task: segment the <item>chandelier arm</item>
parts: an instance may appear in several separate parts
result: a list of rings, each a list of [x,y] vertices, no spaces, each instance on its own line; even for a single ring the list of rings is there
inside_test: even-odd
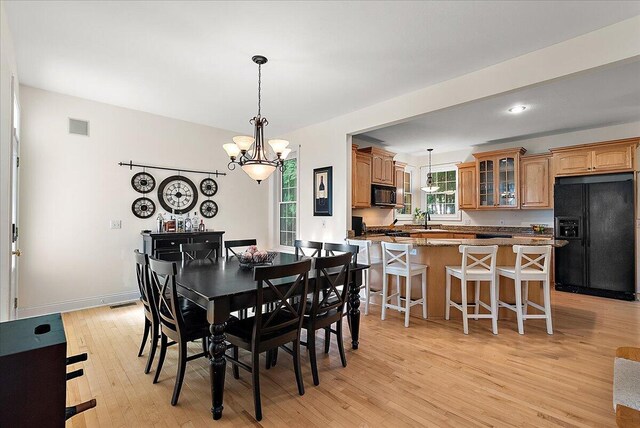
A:
[[[230,161],[228,164],[228,169],[231,170],[235,170],[237,162],[235,161]]]

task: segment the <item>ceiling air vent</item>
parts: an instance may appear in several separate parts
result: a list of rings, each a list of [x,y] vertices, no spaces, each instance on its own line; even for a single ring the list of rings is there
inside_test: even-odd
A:
[[[89,122],[85,120],[82,120],[69,118],[69,133],[78,135],[89,136]]]

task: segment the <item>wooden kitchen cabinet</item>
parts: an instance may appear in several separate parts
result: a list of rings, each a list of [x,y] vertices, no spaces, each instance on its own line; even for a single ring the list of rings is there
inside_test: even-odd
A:
[[[640,139],[640,138],[634,138],[583,145],[551,149],[553,156],[553,163],[556,176],[586,175],[616,172],[629,172],[634,170],[634,163],[635,151]]]
[[[478,189],[476,178],[476,162],[458,163],[458,207],[460,210],[473,209],[477,209],[477,187]]]
[[[551,154],[543,154],[539,155],[525,156],[521,158],[520,167],[521,179],[521,190],[520,194],[521,200],[520,207],[524,209],[534,209],[552,208],[553,204],[552,191],[551,158]]]
[[[351,195],[351,199],[352,203],[351,204],[352,208],[355,208],[356,204],[355,202],[356,198],[354,188],[355,190],[356,178],[356,158],[358,145],[352,144],[351,157],[351,190],[352,188]]]
[[[356,150],[352,167],[352,204],[353,208],[367,208],[371,206],[371,191],[372,157],[368,154]]]
[[[495,209],[502,208],[515,209],[519,208],[519,178],[520,158],[526,151],[523,147],[511,149],[479,153],[474,154],[476,161],[476,172],[478,193],[476,198],[478,209]]]
[[[359,150],[359,152],[369,154],[371,158],[371,183],[374,184],[394,186],[395,180],[395,171],[393,158],[396,154],[376,147],[368,147]]]
[[[396,189],[396,203],[395,208],[404,208],[404,179],[406,163],[394,162],[394,181]]]

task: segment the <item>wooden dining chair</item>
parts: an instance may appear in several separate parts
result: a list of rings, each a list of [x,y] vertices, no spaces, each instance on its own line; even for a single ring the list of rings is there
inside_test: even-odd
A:
[[[301,373],[300,350],[300,334],[307,300],[308,282],[308,275],[311,268],[311,260],[307,259],[292,264],[260,267],[253,269],[257,288],[255,315],[229,324],[226,331],[226,338],[233,348],[233,355],[224,355],[232,364],[235,379],[239,379],[238,366],[252,373],[255,413],[256,420],[260,421],[262,417],[259,376],[259,362],[260,354],[281,347],[292,355],[299,395],[304,395],[304,387]],[[251,363],[248,364],[239,360],[239,347],[252,353]],[[264,312],[264,303],[271,301],[275,302],[275,310]],[[283,283],[281,279],[294,276],[293,282],[287,281],[285,285],[275,285]],[[292,343],[292,349],[284,347],[287,343]]]
[[[209,335],[209,325],[206,315],[206,311],[188,300],[178,297],[175,278],[177,269],[175,262],[162,261],[149,257],[149,268],[152,283],[155,288],[158,297],[157,306],[160,324],[161,338],[161,344],[158,364],[153,383],[157,383],[161,372],[168,346],[177,344],[179,349],[177,374],[171,404],[175,406],[177,404],[183,381],[187,362],[200,357],[208,356],[207,347],[207,339]],[[202,339],[203,352],[191,356],[187,356],[187,343],[198,339]]]
[[[325,352],[328,352],[328,345],[331,333],[335,334],[343,368],[347,365],[346,356],[344,348],[342,322],[348,295],[348,284],[352,259],[352,253],[348,252],[340,255],[325,257],[320,257],[315,260],[315,284],[312,301],[307,305],[309,309],[304,317],[303,328],[307,330],[307,339],[306,346],[309,352],[312,374],[314,385],[319,385],[315,340],[317,331],[321,329],[325,330]],[[331,328],[335,323],[335,329]]]
[[[159,329],[159,322],[157,310],[155,294],[149,277],[149,263],[147,255],[135,250],[134,255],[136,267],[136,277],[144,312],[145,318],[144,332],[139,351],[138,357],[142,356],[143,351],[150,333],[150,347],[148,359],[144,373],[149,374],[160,336]]]
[[[203,242],[199,243],[180,244],[180,251],[182,255],[182,260],[209,259],[216,259],[219,257],[220,245],[218,242]]]
[[[323,242],[311,241],[295,240],[294,242],[295,254],[296,258],[305,257],[317,257],[321,256],[321,252],[323,248]],[[305,249],[311,252],[308,254],[305,253]]]
[[[358,260],[359,246],[342,243],[324,243],[323,247],[325,251],[325,256],[334,256],[343,253],[352,253],[352,262],[356,264]]]
[[[253,245],[257,245],[257,239],[243,239],[241,240],[229,240],[224,242],[225,252],[225,257],[227,260],[231,257],[235,256],[238,257],[238,253],[233,249],[243,247],[245,248]],[[231,255],[230,257],[230,253],[231,251]]]

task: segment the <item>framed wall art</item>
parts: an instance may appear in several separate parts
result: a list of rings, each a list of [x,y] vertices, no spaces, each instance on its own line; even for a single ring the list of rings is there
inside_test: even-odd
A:
[[[332,167],[325,167],[323,168],[318,168],[313,170],[314,177],[313,181],[314,189],[313,195],[314,207],[314,216],[332,216]]]

